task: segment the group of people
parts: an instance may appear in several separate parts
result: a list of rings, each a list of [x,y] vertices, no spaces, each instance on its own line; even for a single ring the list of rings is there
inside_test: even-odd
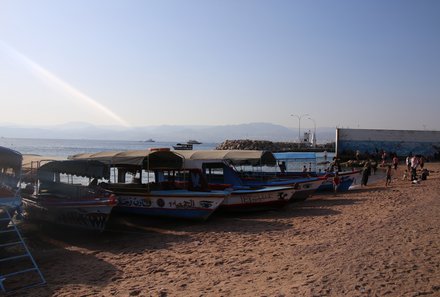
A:
[[[420,180],[426,180],[429,172],[424,166],[425,162],[425,158],[421,155],[415,155],[409,154],[406,158],[405,162],[406,166],[403,178],[405,180],[409,178],[412,182],[417,183],[419,179],[417,172],[420,167]],[[396,154],[393,154],[389,164],[386,152],[382,152],[382,166],[386,167],[386,179],[385,186],[387,187],[391,184],[392,176],[392,169],[397,170],[399,162],[399,159]],[[370,176],[372,167],[370,161],[366,161],[362,174],[362,180],[361,185],[365,186],[368,181],[368,176]],[[410,172],[410,177],[407,176]]]
[[[405,170],[405,174],[407,177],[409,172],[411,174],[410,179],[413,182],[417,182],[418,180],[417,170],[420,168],[421,172],[420,179],[422,180],[426,180],[428,175],[429,175],[429,171],[424,167],[425,159],[423,156],[419,155],[415,155],[409,154],[411,155],[408,155],[405,162],[406,162],[407,169]]]

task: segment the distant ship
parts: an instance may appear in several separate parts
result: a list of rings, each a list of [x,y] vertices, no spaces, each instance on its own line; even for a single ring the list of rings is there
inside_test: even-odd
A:
[[[193,144],[187,143],[177,143],[177,144],[173,146],[174,150],[192,150],[193,148]]]
[[[190,140],[186,143],[189,144],[193,144],[191,145],[198,144],[202,144],[202,143],[196,140]]]
[[[144,142],[155,142],[155,140],[154,140],[150,138],[150,139],[145,140]]]

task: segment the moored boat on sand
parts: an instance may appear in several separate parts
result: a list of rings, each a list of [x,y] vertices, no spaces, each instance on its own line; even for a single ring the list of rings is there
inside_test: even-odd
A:
[[[9,215],[0,214],[0,229],[7,227],[9,223],[9,217],[13,217],[16,212],[22,204],[19,183],[20,185],[21,172],[22,156],[20,153],[5,147],[0,147],[0,212],[8,212]]]
[[[153,150],[131,151],[105,152],[90,154],[82,154],[69,157],[75,159],[99,160],[109,165],[114,173],[113,178],[105,187],[116,194],[119,203],[114,209],[120,212],[145,215],[145,216],[186,219],[205,220],[219,207],[225,198],[229,196],[229,190],[210,190],[204,186],[203,177],[196,171],[189,172],[182,169],[183,161],[182,157],[167,149],[151,149]],[[191,182],[183,186],[177,180],[177,176],[189,176]]]
[[[103,231],[113,208],[117,203],[115,195],[98,184],[98,180],[108,179],[110,175],[109,167],[105,164],[97,161],[73,160],[51,161],[43,161],[43,156],[41,161],[32,167],[36,170],[35,180],[31,183],[28,182],[23,190],[23,201],[26,219],[53,223],[55,224],[81,228],[99,231]]]
[[[275,160],[273,156],[270,152],[258,151],[230,150],[203,150],[205,151],[179,152],[185,159],[185,168],[196,168],[202,170],[211,188],[231,188],[231,195],[225,199],[220,209],[227,211],[250,211],[271,209],[284,207],[288,204],[290,197],[294,194],[295,190],[293,186],[272,186],[268,187],[259,185],[255,186],[244,184],[237,172],[234,170],[233,165],[247,164],[248,165],[275,165]]]
[[[328,191],[333,191],[333,178],[336,172],[330,171],[305,171],[307,172],[293,171],[289,170],[289,168],[299,168],[298,164],[303,164],[306,162],[301,160],[305,160],[311,164],[316,170],[316,157],[314,154],[308,153],[284,152],[286,153],[278,153],[274,154],[277,159],[278,164],[284,169],[276,175],[281,178],[319,178],[323,180],[322,184],[316,189],[317,192]],[[346,191],[356,182],[360,175],[360,170],[352,170],[348,171],[342,171],[338,172],[341,181],[337,191],[341,192]]]
[[[241,174],[244,185],[265,186],[289,186],[294,187],[295,191],[290,198],[290,202],[303,201],[312,196],[325,180],[324,178],[315,177],[281,176],[272,173],[266,172],[249,172]]]

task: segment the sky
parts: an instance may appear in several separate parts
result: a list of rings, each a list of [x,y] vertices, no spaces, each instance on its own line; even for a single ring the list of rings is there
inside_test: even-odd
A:
[[[0,82],[1,122],[28,125],[49,125],[76,122],[131,127],[158,125],[227,125],[258,122],[279,124],[290,128],[299,127],[330,127],[388,129],[440,130],[440,1],[432,0],[311,1],[289,0],[171,0],[141,1],[85,0],[65,1],[0,0]]]

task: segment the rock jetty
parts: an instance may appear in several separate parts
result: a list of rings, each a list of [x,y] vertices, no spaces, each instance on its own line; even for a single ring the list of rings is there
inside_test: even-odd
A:
[[[263,150],[275,152],[290,151],[321,151],[325,150],[330,151],[334,148],[327,146],[321,146],[314,149],[307,147],[298,148],[298,143],[288,142],[274,142],[263,140],[250,140],[247,139],[243,140],[227,140],[220,144],[215,148],[218,150]]]

